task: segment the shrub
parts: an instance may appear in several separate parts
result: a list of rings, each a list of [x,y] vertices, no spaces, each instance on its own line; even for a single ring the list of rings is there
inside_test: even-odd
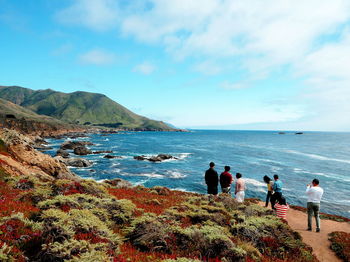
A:
[[[331,242],[331,249],[336,253],[338,257],[344,260],[344,262],[349,262],[350,260],[350,233],[349,233],[338,231],[329,234],[329,239]]]

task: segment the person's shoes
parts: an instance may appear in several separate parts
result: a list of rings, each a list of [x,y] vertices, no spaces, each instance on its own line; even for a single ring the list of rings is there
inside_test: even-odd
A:
[[[307,231],[312,231],[312,229],[310,228],[308,228]]]
[[[318,228],[317,227],[316,232],[320,232],[320,229]]]

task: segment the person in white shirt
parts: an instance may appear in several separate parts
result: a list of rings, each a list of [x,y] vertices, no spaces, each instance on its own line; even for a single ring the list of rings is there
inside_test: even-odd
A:
[[[320,202],[324,191],[319,185],[319,180],[317,179],[313,179],[311,186],[309,183],[307,186],[306,193],[308,197],[307,203],[308,221],[308,229],[306,230],[311,231],[312,229],[312,216],[314,215],[316,222],[316,232],[320,232],[320,220],[319,216],[320,206]]]

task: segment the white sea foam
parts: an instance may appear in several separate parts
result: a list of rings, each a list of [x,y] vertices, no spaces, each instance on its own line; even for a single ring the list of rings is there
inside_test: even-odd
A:
[[[293,150],[285,150],[285,152],[295,154],[305,156],[314,159],[325,161],[334,161],[344,163],[350,164],[350,160],[340,159],[335,158],[331,158],[319,155],[306,153],[301,152]]]
[[[249,185],[252,185],[257,188],[257,190],[261,192],[265,192],[266,190],[266,184],[257,180],[249,178],[244,178],[245,181],[247,185],[248,190],[249,189]]]
[[[186,176],[187,175],[180,173],[182,172],[169,170],[167,171],[166,172],[166,176],[170,178],[176,179],[185,178]]]

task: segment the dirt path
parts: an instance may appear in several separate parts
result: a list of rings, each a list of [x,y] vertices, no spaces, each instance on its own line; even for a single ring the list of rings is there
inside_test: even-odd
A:
[[[292,229],[300,233],[302,237],[304,242],[309,245],[313,248],[314,253],[321,262],[334,262],[341,261],[330,248],[330,242],[328,239],[328,234],[335,231],[339,231],[350,232],[350,223],[342,222],[338,222],[330,220],[321,219],[321,232],[316,234],[315,229],[316,227],[314,217],[313,220],[313,231],[311,232],[306,230],[307,228],[307,214],[293,209],[289,209],[287,216],[288,223]],[[264,202],[259,204],[264,205]]]

